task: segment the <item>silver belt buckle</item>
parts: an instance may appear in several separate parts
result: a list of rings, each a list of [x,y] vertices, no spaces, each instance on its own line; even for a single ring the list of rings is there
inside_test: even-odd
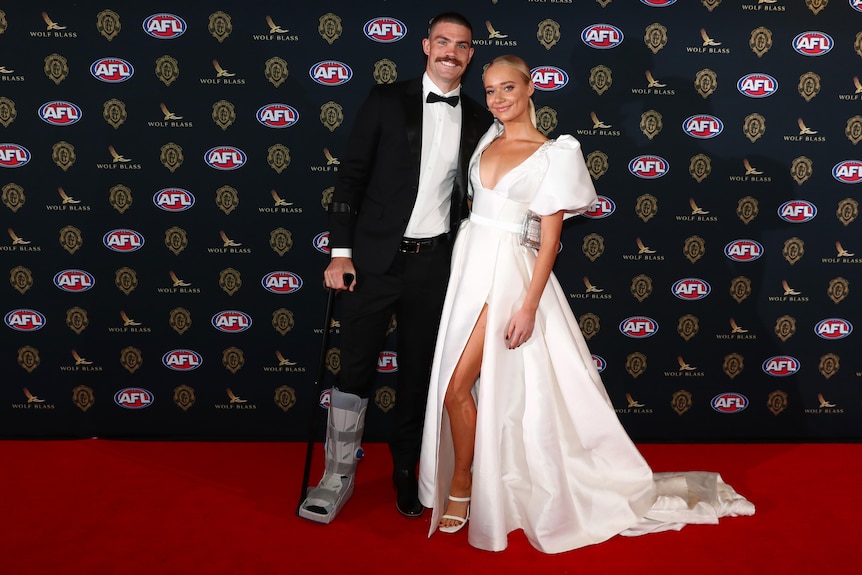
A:
[[[413,245],[411,247],[409,242],[405,241],[407,240],[402,240],[400,247],[400,251],[403,253],[411,253],[415,254],[420,252],[420,246],[419,242],[413,241]]]

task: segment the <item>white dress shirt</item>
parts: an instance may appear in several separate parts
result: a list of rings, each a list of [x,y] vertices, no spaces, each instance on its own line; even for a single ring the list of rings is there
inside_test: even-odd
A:
[[[416,238],[430,238],[448,232],[450,223],[449,219],[451,195],[458,167],[462,110],[460,98],[457,105],[453,107],[443,102],[431,103],[426,102],[427,95],[433,91],[445,97],[460,94],[460,85],[450,92],[443,93],[431,80],[426,73],[423,77],[423,117],[419,188],[417,198],[405,232],[405,237]]]

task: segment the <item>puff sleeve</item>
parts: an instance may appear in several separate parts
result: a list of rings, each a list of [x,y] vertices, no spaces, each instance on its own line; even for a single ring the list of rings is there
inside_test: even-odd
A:
[[[548,145],[543,161],[539,168],[545,170],[528,209],[539,215],[549,215],[564,210],[564,220],[586,211],[597,201],[597,196],[581,150],[581,144],[572,135],[562,135]]]

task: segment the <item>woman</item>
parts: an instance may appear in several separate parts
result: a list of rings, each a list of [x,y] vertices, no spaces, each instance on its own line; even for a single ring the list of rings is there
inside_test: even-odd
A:
[[[471,218],[463,223],[454,249],[452,269],[433,365],[420,464],[420,501],[433,510],[429,537],[436,529],[452,533],[468,525],[470,545],[495,552],[507,547],[507,533],[520,528],[538,550],[553,554],[602,541],[625,531],[629,534],[679,527],[680,522],[715,522],[686,507],[686,501],[661,497],[660,506],[682,502],[680,513],[655,520],[645,518],[664,486],[657,487],[655,476],[619,423],[566,298],[552,272],[563,220],[588,209],[597,199],[578,141],[568,134],[550,141],[536,129],[529,69],[521,58],[501,55],[484,72],[486,102],[497,121],[480,141],[470,164],[470,184],[473,200]],[[701,478],[734,505],[717,513],[753,513],[753,508],[713,474]],[[541,240],[538,250],[522,245],[522,228],[531,213],[541,216]]]

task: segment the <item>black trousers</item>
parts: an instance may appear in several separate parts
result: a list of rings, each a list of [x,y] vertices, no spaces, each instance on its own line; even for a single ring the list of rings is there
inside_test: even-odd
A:
[[[416,253],[399,253],[387,273],[377,275],[357,270],[357,286],[354,292],[343,292],[341,327],[341,370],[338,376],[338,390],[369,398],[377,376],[377,361],[384,344],[392,314],[396,314],[397,366],[397,385],[393,414],[393,425],[389,443],[395,469],[412,469],[418,463],[431,366],[450,267],[451,247],[447,240],[431,251]]]

